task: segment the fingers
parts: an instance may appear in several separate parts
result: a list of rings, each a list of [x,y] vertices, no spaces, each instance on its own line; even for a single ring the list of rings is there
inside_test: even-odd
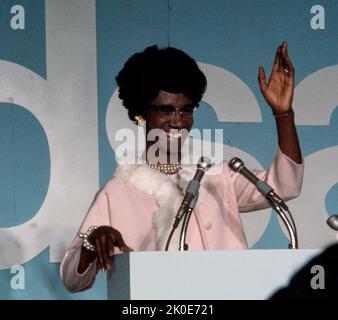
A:
[[[288,55],[287,48],[287,43],[285,42],[284,41],[281,47],[281,61],[283,68],[284,71],[285,67],[287,71],[286,75],[290,77],[293,77],[294,75],[294,68],[292,63]]]
[[[134,251],[134,250],[125,244],[121,246],[119,246],[120,251],[125,252],[127,252]]]
[[[95,245],[96,249],[97,257],[99,261],[101,268],[104,269],[103,251],[103,248],[101,244],[101,240],[100,237],[96,237],[95,240]]]
[[[126,252],[133,251],[133,249],[132,249],[126,245],[122,236],[121,233],[116,230],[117,231],[115,241],[116,246],[121,250],[119,251]]]
[[[109,238],[107,242],[107,250],[109,257],[113,256],[115,252],[114,245],[114,238],[112,234],[110,232],[109,237]]]
[[[107,250],[107,238],[105,234],[100,234],[99,236],[95,238],[96,250],[99,261],[103,271],[105,271],[109,269],[110,265],[110,259]]]
[[[109,226],[101,226],[92,233],[89,240],[91,243],[95,244],[97,257],[102,270],[105,271],[110,270],[112,265],[111,258],[114,254],[115,250],[114,247],[118,247],[122,252],[128,252],[134,250],[126,245],[122,237],[121,233],[117,230]]]
[[[280,71],[280,62],[281,52],[282,46],[279,46],[276,51],[275,57],[272,69],[272,72],[276,72]]]
[[[288,72],[284,74],[289,75],[287,76],[293,75],[294,69],[294,68],[290,59],[288,55],[287,48],[287,44],[285,40],[281,45],[277,48],[273,65],[272,72],[284,72],[285,68]]]
[[[266,91],[267,87],[267,85],[265,75],[265,71],[263,67],[259,67],[259,72],[258,79],[261,91],[264,93]]]
[[[123,252],[127,252],[134,251],[133,249],[126,245],[125,245],[121,247],[120,246],[120,250]]]
[[[106,250],[105,252],[107,256],[107,261],[106,266],[107,270],[110,270],[112,266],[112,262],[111,258],[114,254],[114,244],[113,239],[111,233],[109,233],[106,239]]]

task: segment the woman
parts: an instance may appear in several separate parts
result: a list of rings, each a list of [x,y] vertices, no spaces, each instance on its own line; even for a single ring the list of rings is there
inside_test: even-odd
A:
[[[76,237],[66,253],[61,265],[61,276],[66,287],[71,291],[85,290],[93,285],[97,271],[111,269],[111,257],[117,248],[123,252],[131,251],[163,250],[183,195],[186,182],[190,180],[194,172],[180,163],[181,157],[181,145],[184,139],[180,132],[191,130],[193,123],[193,114],[203,96],[206,86],[206,79],[194,60],[182,51],[174,48],[159,49],[153,46],[130,57],[116,78],[119,88],[119,95],[128,111],[129,118],[139,125],[146,125],[147,134],[154,129],[163,131],[166,139],[159,151],[162,157],[159,163],[158,153],[153,152],[154,141],[146,141],[146,165],[120,165],[116,171],[113,179],[108,182],[97,195]],[[250,182],[243,177],[230,171],[225,164],[220,174],[205,177],[201,186],[199,200],[190,221],[187,237],[189,250],[246,249],[247,245],[238,213],[262,209],[270,206],[267,202]],[[279,150],[268,171],[255,171],[260,179],[267,181],[284,200],[291,199],[299,195],[302,182],[303,164],[292,111],[292,101],[294,89],[294,69],[287,53],[287,45],[285,41],[277,50],[270,80],[266,82],[264,69],[259,67],[259,83],[263,96],[272,109],[277,124]],[[171,242],[170,250],[177,250],[177,232]],[[170,158],[174,154],[176,159],[173,164]]]

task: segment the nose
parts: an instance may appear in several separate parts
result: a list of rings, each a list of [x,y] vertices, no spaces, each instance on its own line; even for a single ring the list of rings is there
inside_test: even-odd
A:
[[[179,110],[176,110],[175,113],[174,117],[170,120],[170,126],[173,128],[180,129],[185,127],[185,119],[184,121],[183,116]]]

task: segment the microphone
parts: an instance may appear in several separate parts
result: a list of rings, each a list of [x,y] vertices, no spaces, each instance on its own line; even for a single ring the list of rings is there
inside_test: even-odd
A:
[[[236,157],[234,157],[229,161],[228,166],[234,171],[241,174],[245,177],[252,183],[253,183],[261,194],[268,200],[273,204],[277,204],[281,206],[283,209],[288,210],[288,206],[285,203],[273,190],[267,183],[259,179],[250,171],[245,167],[244,162],[240,159]]]
[[[334,230],[338,231],[338,215],[331,215],[327,220],[327,224]]]
[[[197,196],[200,185],[200,183],[204,175],[209,169],[212,165],[213,164],[210,158],[202,156],[199,160],[197,165],[197,169],[195,174],[193,178],[189,183],[186,189],[184,197],[175,219],[174,226],[174,228],[176,228],[185,212],[186,208],[190,205],[193,199]]]
[[[201,179],[202,179],[205,173],[213,164],[211,160],[207,157],[202,156],[199,160],[197,166],[197,170],[193,178],[188,185],[182,202],[180,207],[175,217],[175,221],[174,221],[172,229],[168,237],[165,248],[166,252],[168,250],[170,242],[175,230],[178,226],[183,216],[185,216],[181,233],[180,238],[179,246],[179,250],[183,250],[181,244],[184,244],[184,241],[188,222],[189,222],[190,215],[197,202],[198,195],[198,191],[200,186]],[[184,245],[183,248],[187,249],[187,245]]]

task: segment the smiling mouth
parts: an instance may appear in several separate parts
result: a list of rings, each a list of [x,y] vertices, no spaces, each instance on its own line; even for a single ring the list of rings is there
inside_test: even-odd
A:
[[[182,137],[182,133],[168,132],[166,133],[169,138],[172,139],[178,139]]]

